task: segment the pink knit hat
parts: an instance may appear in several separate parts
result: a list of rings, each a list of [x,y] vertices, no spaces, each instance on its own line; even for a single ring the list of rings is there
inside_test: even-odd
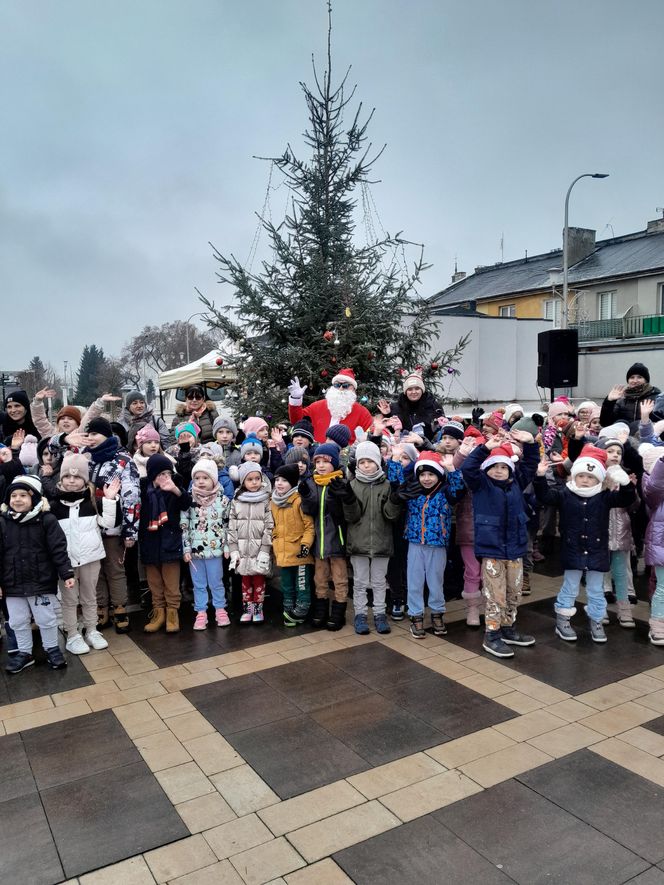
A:
[[[559,402],[554,402],[549,405],[548,412],[548,418],[553,419],[560,416],[560,415],[573,413],[573,408],[567,403],[561,401]]]
[[[243,431],[247,437],[251,434],[256,435],[260,430],[269,428],[267,422],[262,418],[253,415],[245,420],[242,426]]]
[[[160,435],[152,423],[151,423],[144,426],[138,430],[135,437],[136,445],[140,448],[145,442],[154,441],[160,442]]]

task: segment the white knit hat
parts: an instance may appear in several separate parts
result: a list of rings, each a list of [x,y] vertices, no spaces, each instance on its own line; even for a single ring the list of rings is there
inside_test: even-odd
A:
[[[651,473],[656,463],[664,454],[664,447],[660,446],[655,446],[650,443],[642,443],[638,448],[638,452],[642,459],[645,472],[649,474]]]
[[[421,369],[416,369],[405,378],[403,384],[403,392],[405,393],[408,389],[413,387],[421,389],[424,393],[425,389],[425,385],[422,377],[422,373]]]
[[[525,414],[523,408],[520,404],[516,403],[509,403],[506,408],[504,414],[505,420],[509,423],[511,418],[517,413]]]
[[[215,483],[218,482],[218,468],[214,461],[208,458],[200,458],[194,465],[191,472],[192,479],[199,473],[203,473],[210,477]]]

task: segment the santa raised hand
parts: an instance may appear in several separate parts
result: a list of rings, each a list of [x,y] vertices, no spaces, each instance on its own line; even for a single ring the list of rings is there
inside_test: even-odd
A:
[[[344,368],[335,376],[323,399],[318,400],[307,407],[301,406],[307,386],[302,387],[297,377],[291,380],[289,387],[289,419],[293,424],[306,415],[312,420],[315,440],[320,443],[325,441],[327,428],[335,424],[345,424],[355,436],[356,427],[367,431],[374,421],[369,411],[357,401],[357,382],[352,369]]]

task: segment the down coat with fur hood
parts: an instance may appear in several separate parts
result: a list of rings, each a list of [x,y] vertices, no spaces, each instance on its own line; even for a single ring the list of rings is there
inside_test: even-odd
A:
[[[184,421],[193,420],[200,428],[199,443],[214,442],[213,425],[218,415],[215,405],[212,401],[207,400],[205,410],[198,416],[192,414],[188,412],[185,403],[177,404],[175,416],[171,425],[171,441],[175,444],[175,428]]]

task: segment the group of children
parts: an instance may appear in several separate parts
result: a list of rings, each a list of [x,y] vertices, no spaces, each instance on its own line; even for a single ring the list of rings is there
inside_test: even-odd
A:
[[[344,625],[351,583],[354,627],[359,636],[374,630],[384,635],[408,613],[412,637],[424,638],[427,605],[433,635],[445,636],[445,577],[449,556],[461,557],[467,625],[477,628],[484,613],[483,649],[498,658],[513,657],[515,647],[533,646],[536,639],[517,630],[517,611],[536,558],[538,519],[559,520],[564,579],[555,603],[555,632],[564,642],[578,639],[571,621],[581,582],[585,581],[589,630],[593,642],[606,643],[606,574],[613,576],[620,626],[634,627],[630,601],[634,514],[644,501],[649,510],[644,553],[654,572],[650,641],[664,646],[664,478],[662,428],[649,422],[653,403],[641,402],[640,449],[634,443],[635,428],[625,425],[598,426],[599,407],[586,401],[576,409],[561,397],[541,416],[526,417],[518,403],[486,415],[474,423],[441,417],[433,442],[398,438],[383,411],[367,433],[352,434],[343,423],[329,427],[325,441],[316,445],[310,420],[271,430],[260,416],[244,420],[240,443],[234,420],[220,415],[211,424],[212,440],[204,441],[193,417],[175,426],[174,443],[164,450],[163,430],[152,421],[134,428],[132,454],[122,446],[109,422],[95,413],[82,431],[69,410],[57,416],[51,437],[37,446],[36,463],[25,466],[20,456],[26,439],[19,426],[0,450],[0,478],[6,487],[0,529],[0,575],[10,654],[7,670],[15,674],[33,663],[31,619],[39,628],[49,665],[57,669],[67,664],[58,644],[58,624],[65,626],[67,651],[77,655],[108,646],[101,631],[111,619],[120,633],[130,628],[121,576],[125,554],[136,545],[153,604],[144,631],[178,633],[183,561],[193,583],[194,631],[206,631],[211,600],[216,628],[228,628],[230,592],[235,575],[241,591],[240,624],[263,622],[266,587],[278,568],[284,623],[293,628],[309,620],[314,627],[338,630]]]

